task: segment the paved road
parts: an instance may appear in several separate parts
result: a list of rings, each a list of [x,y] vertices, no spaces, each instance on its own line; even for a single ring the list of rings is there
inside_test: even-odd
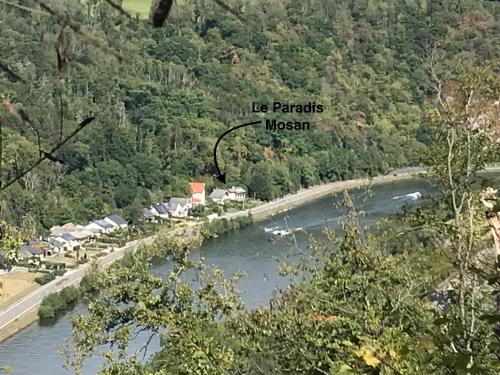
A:
[[[78,268],[68,272],[64,275],[42,286],[0,312],[0,330],[15,320],[36,307],[40,304],[45,296],[58,291],[81,280],[89,268],[91,264],[84,264]],[[123,257],[126,251],[135,250],[143,243],[149,246],[154,241],[154,237],[149,237],[139,241],[132,241],[122,248],[118,249],[111,253],[98,259],[102,266],[106,266]]]

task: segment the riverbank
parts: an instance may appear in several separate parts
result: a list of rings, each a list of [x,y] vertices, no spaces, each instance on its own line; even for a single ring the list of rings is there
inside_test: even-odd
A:
[[[255,221],[263,220],[285,210],[294,208],[328,195],[334,193],[349,189],[358,188],[414,178],[414,174],[402,174],[394,176],[381,176],[370,179],[359,179],[347,181],[342,181],[319,185],[306,189],[301,190],[295,194],[283,197],[272,202],[268,202],[251,209],[230,214],[220,217],[230,220],[251,214]],[[36,309],[46,295],[60,291],[66,286],[78,283],[85,274],[89,268],[89,264],[84,264],[78,268],[37,289],[0,312],[0,342],[32,324],[37,321]],[[157,236],[153,236],[142,240],[133,241],[98,260],[101,266],[106,266],[123,257],[126,251],[134,251],[143,244],[151,245]],[[184,231],[189,228],[179,228],[170,232],[169,235],[176,235]],[[197,227],[204,222],[194,223],[191,228]]]

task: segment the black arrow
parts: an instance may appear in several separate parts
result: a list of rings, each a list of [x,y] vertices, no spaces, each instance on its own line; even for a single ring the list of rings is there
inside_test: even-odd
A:
[[[218,176],[216,178],[223,183],[226,183],[226,175],[225,173],[221,173],[217,160],[217,149],[220,142],[227,134],[231,132],[240,128],[248,126],[262,123],[262,120],[258,121],[256,121],[249,123],[243,124],[235,127],[228,130],[220,136],[215,145],[214,152],[214,160]]]

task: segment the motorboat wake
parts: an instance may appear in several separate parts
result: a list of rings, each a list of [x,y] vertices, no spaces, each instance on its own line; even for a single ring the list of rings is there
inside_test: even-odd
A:
[[[407,199],[414,200],[414,201],[419,199],[423,196],[422,195],[419,191],[411,193],[401,196],[397,196],[393,197],[393,200],[400,199]]]

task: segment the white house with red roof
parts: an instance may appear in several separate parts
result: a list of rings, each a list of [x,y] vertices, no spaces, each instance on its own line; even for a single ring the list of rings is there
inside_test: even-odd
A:
[[[197,182],[192,182],[190,183],[191,193],[191,200],[194,205],[204,205],[206,204],[205,183]]]

